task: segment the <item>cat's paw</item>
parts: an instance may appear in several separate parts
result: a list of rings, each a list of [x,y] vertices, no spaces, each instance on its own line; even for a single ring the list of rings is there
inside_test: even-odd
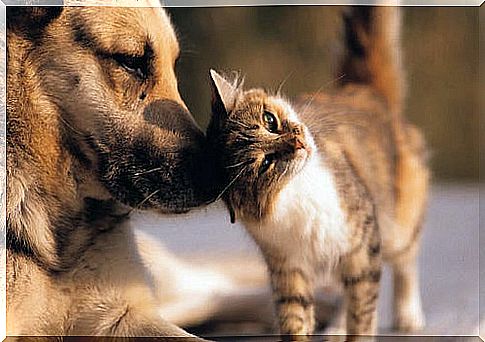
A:
[[[282,341],[287,342],[311,342],[311,337],[305,334],[284,334],[286,335],[281,335]]]
[[[346,335],[346,328],[342,326],[338,325],[331,325],[324,329],[323,334],[326,335]]]
[[[397,314],[394,320],[393,329],[400,332],[408,333],[413,332],[417,332],[423,330],[425,326],[425,319],[424,314],[421,308],[420,309],[406,312],[402,312],[399,314]]]

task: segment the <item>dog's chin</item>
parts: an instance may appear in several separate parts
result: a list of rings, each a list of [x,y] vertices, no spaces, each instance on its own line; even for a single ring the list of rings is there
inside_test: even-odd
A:
[[[115,200],[118,204],[118,210],[114,215],[118,217],[130,217],[134,212],[149,213],[162,216],[178,216],[190,213],[191,211],[199,209],[203,207],[203,205],[190,205],[180,206],[180,203],[164,203],[166,204],[159,203],[137,206],[126,204],[124,200],[118,199],[120,200]]]
[[[185,208],[181,209],[161,208],[148,208],[147,211],[150,211],[160,215],[167,216],[177,215],[181,215],[186,214],[197,208],[200,208],[200,205],[199,207]]]
[[[185,200],[179,199],[176,201],[167,201],[163,199],[156,198],[153,196],[148,199],[148,196],[140,201],[139,198],[134,199],[132,198],[122,198],[116,195],[116,200],[125,208],[126,212],[132,212],[133,210],[142,211],[148,211],[163,215],[176,215],[185,214],[191,211],[202,207],[210,203],[210,200],[204,201],[198,200],[193,198],[189,198]]]
[[[135,209],[148,209],[157,211],[164,214],[181,214],[211,203],[215,198],[214,194],[217,190],[211,181],[216,177],[211,177],[206,175],[207,169],[199,164],[199,169],[185,168],[166,169],[160,170],[161,174],[151,173],[144,176],[135,178],[133,182],[122,182],[117,184],[113,187],[115,197],[124,203]],[[173,177],[166,177],[171,173]],[[117,194],[115,190],[121,190]]]
[[[213,196],[214,188],[211,184],[214,180],[211,163],[206,157],[203,150],[189,147],[183,147],[175,151],[166,152],[156,146],[143,142],[110,149],[110,153],[102,154],[98,164],[101,176],[101,181],[115,199],[134,209],[152,209],[160,212],[173,214],[186,212],[190,210],[209,203]]]
[[[161,186],[155,187],[149,190],[145,189],[140,189],[127,185],[129,192],[114,194],[115,198],[126,206],[136,210],[148,210],[167,215],[176,214],[182,214],[210,203],[212,196],[208,196],[204,192],[200,193],[194,191],[193,187],[179,187],[171,189]],[[169,195],[174,193],[173,197]]]
[[[185,214],[193,210],[203,207],[211,202],[211,200],[203,200],[191,198],[184,201],[170,202],[158,202],[152,203],[142,208],[157,212],[164,215],[174,215]]]

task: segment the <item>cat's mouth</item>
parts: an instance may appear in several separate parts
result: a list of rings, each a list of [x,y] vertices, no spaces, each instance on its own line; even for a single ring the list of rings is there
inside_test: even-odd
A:
[[[311,158],[313,154],[313,149],[309,146],[307,145],[302,148],[301,148],[296,151],[293,159],[289,166],[289,176],[293,177],[294,176],[301,172],[311,159]]]

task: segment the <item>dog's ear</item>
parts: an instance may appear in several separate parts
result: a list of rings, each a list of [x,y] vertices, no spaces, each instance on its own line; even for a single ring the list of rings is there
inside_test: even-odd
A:
[[[10,29],[21,29],[26,31],[31,34],[39,33],[50,23],[62,13],[63,7],[61,6],[7,6],[7,27]]]
[[[231,83],[224,78],[215,71],[210,69],[212,92],[212,110],[214,114],[224,114],[226,115],[234,109],[235,103],[239,94],[240,90],[237,85],[237,81]]]

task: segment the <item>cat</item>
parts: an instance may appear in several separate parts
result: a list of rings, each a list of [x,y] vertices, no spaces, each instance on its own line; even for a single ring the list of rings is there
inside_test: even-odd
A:
[[[394,279],[394,327],[402,332],[422,329],[424,322],[419,291],[416,258],[418,250],[429,176],[426,160],[426,149],[421,133],[402,117],[403,80],[398,45],[400,19],[398,8],[363,7],[350,8],[343,16],[345,24],[345,53],[337,74],[343,75],[335,89],[301,97],[292,103],[279,93],[272,94],[260,89],[244,90],[240,79],[230,80],[211,70],[212,100],[212,117],[206,133],[225,187],[220,194],[230,211],[231,221],[240,220],[260,248],[268,267],[281,334],[292,339],[303,339],[315,329],[313,290],[318,276],[322,274],[336,275],[340,278],[344,291],[344,313],[341,318],[349,340],[358,340],[360,335],[375,335],[377,326],[376,312],[382,260],[391,263]]]

